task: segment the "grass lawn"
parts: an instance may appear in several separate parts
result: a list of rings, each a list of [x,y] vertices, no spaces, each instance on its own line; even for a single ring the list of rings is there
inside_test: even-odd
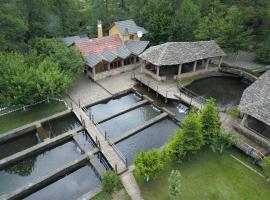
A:
[[[172,169],[179,169],[182,175],[181,188],[181,193],[178,199],[193,200],[220,200],[218,199],[227,200],[270,200],[270,183],[268,183],[260,176],[244,166],[230,156],[232,154],[242,161],[251,166],[259,171],[260,169],[251,162],[246,156],[234,149],[227,151],[223,154],[214,154],[210,149],[203,149],[196,155],[195,155],[188,161],[183,162],[180,166],[176,166],[168,165],[156,180],[152,181],[149,183],[145,183],[139,180],[138,181],[144,200],[162,200],[169,199],[168,188],[168,176]]]
[[[114,194],[113,193],[113,197],[110,197],[105,193],[103,191],[99,193],[90,200],[112,200],[110,199],[117,200],[131,200],[131,199],[127,193],[123,188],[122,190]]]
[[[24,111],[19,111],[8,114],[1,116],[0,117],[0,134],[12,129],[19,127],[32,122],[54,114],[63,111],[67,109],[67,108],[63,102],[52,101],[49,103],[45,103],[36,105]]]

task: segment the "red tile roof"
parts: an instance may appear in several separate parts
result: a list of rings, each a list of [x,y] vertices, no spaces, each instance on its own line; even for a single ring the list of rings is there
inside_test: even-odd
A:
[[[106,37],[92,39],[75,42],[75,46],[79,49],[82,55],[86,58],[89,54],[90,53],[94,53],[98,55],[102,55],[105,49],[109,50],[111,52],[116,52],[117,48],[121,48],[125,47],[124,43],[123,42],[118,35],[114,35],[110,36],[106,36]]]

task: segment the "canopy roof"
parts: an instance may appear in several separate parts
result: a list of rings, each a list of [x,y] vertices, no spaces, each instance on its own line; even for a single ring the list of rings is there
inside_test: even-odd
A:
[[[251,85],[245,90],[242,96],[239,107],[240,112],[245,113],[261,121],[270,126],[270,70],[266,72],[261,76]]]
[[[225,54],[222,49],[218,46],[214,40],[209,41],[187,42],[168,42],[164,44],[153,46],[148,49],[140,55],[141,58],[155,65],[173,65],[187,63],[207,58],[222,56],[226,55]]]

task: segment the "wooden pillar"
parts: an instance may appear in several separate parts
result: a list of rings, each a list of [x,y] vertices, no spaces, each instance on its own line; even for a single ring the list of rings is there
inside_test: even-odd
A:
[[[110,63],[108,63],[107,65],[107,69],[110,73],[111,68],[110,67]]]
[[[209,60],[211,59],[207,58],[205,66],[206,71],[207,70],[209,65]]]
[[[121,62],[121,67],[125,66],[124,65],[124,59],[122,59]]]
[[[197,65],[197,61],[194,61],[193,70],[194,73],[196,70]]]
[[[241,121],[241,125],[244,126],[248,116],[249,115],[245,114],[244,115]]]
[[[178,69],[178,76],[180,76],[182,71],[182,64],[179,64]]]
[[[221,67],[222,59],[222,55],[219,60],[218,68],[220,69]]]
[[[156,66],[156,76],[159,76],[160,66]]]
[[[93,78],[94,76],[95,78],[96,72],[96,68],[94,67],[96,67],[95,65],[92,69]]]

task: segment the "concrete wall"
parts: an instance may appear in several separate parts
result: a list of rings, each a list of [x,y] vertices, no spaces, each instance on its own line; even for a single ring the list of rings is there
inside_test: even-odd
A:
[[[193,72],[184,73],[179,75],[175,75],[174,77],[175,79],[180,80],[186,78],[192,77],[194,76],[203,74],[211,72],[217,72],[219,70],[218,67],[214,67],[214,68],[203,69]]]
[[[111,69],[110,71],[107,71],[95,74],[95,77],[91,72],[87,71],[87,75],[94,80],[98,80],[111,76],[119,74],[125,72],[130,71],[140,66],[140,62],[137,63],[128,65],[120,67],[115,69]]]

